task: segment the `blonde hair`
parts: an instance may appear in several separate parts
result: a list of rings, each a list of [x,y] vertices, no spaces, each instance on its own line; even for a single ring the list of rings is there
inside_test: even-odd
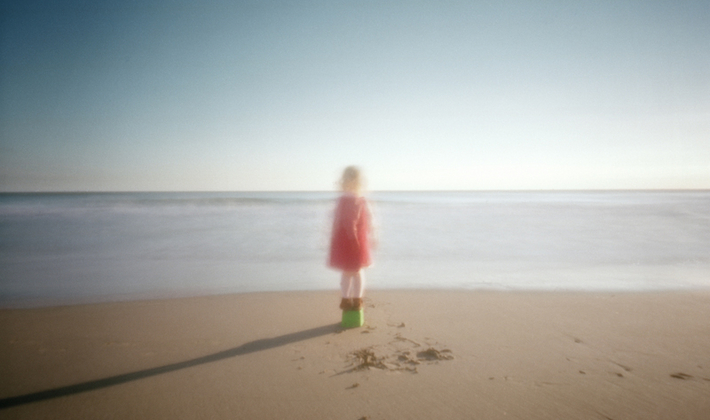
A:
[[[340,186],[343,191],[347,192],[358,193],[361,191],[363,182],[362,181],[361,173],[359,168],[355,166],[349,166],[344,169],[342,176],[340,180]]]

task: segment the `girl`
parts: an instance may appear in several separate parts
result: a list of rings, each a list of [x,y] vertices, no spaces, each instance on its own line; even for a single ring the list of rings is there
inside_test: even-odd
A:
[[[369,238],[371,230],[371,216],[367,202],[360,194],[362,183],[359,169],[353,166],[348,166],[344,171],[340,181],[340,186],[343,193],[338,202],[335,213],[330,247],[329,266],[343,272],[341,282],[342,298],[340,308],[346,311],[362,309],[363,304],[364,284],[363,268],[371,265],[370,246]]]

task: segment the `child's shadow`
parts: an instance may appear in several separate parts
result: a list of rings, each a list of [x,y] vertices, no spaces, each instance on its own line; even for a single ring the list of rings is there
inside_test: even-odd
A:
[[[228,350],[180,362],[91,381],[9,398],[0,399],[0,409],[71,395],[121,384],[179,370],[259,351],[270,349],[332,333],[338,333],[341,329],[340,324],[337,323],[271,338],[256,340]]]

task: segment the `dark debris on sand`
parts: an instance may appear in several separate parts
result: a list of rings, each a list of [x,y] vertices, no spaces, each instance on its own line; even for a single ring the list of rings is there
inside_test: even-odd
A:
[[[373,347],[367,347],[355,351],[351,353],[351,357],[355,366],[351,370],[363,370],[373,368],[391,371],[407,371],[413,373],[417,373],[417,366],[424,362],[430,363],[445,360],[452,360],[454,357],[451,350],[447,349],[438,349],[431,347],[426,350],[418,352],[415,354],[411,351],[395,351],[387,355],[378,355]]]
[[[376,356],[372,348],[364,348],[354,351],[352,354],[355,360],[356,365],[355,368],[357,370],[369,369],[371,367],[380,369],[384,369],[388,368],[384,364],[384,358]]]
[[[428,349],[417,353],[417,357],[420,359],[424,359],[429,361],[440,360],[450,360],[454,358],[452,354],[451,350],[447,349],[438,350],[432,347]]]

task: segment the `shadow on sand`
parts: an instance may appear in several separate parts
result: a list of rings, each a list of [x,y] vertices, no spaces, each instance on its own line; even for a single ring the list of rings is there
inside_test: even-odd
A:
[[[339,323],[315,328],[271,338],[253,341],[231,349],[181,362],[166,365],[72,385],[4,399],[0,399],[0,409],[76,394],[108,387],[196,366],[214,362],[246,354],[270,349],[332,333],[336,333],[342,330]]]

